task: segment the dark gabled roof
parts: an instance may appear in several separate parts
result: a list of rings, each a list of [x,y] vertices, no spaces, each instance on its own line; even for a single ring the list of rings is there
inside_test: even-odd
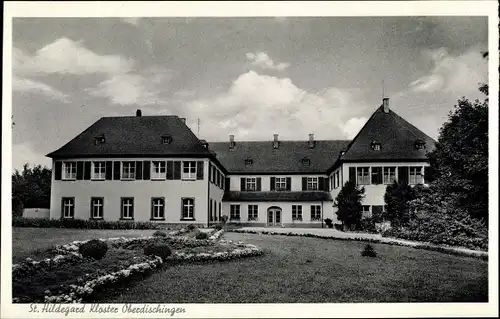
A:
[[[372,161],[377,160],[390,161],[392,160],[397,161],[406,160],[410,161],[419,160],[427,160],[426,153],[433,150],[436,142],[430,137],[411,124],[390,109],[388,113],[383,112],[383,106],[380,106],[372,115],[364,126],[350,144],[341,159],[343,161]],[[417,140],[422,140],[425,144],[425,150],[419,150],[414,147]],[[371,148],[373,142],[380,143],[380,150],[377,151]]]
[[[76,157],[111,156],[161,156],[166,155],[173,156],[177,155],[198,156],[213,156],[212,152],[206,149],[195,135],[184,122],[177,116],[129,116],[125,117],[103,117],[59,149],[46,156],[54,158]],[[168,144],[162,144],[162,136],[172,136],[172,141]],[[100,145],[96,145],[95,140],[97,136],[104,136],[105,142]]]
[[[309,141],[279,141],[279,145],[278,149],[273,149],[273,141],[236,141],[233,149],[229,150],[229,142],[209,142],[209,149],[216,153],[217,158],[225,167],[229,173],[248,173],[252,174],[263,173],[325,173],[328,168],[335,163],[341,150],[345,150],[350,141],[344,140],[316,140],[313,148],[309,148]],[[245,159],[251,159],[253,164],[249,165],[245,164]],[[305,165],[302,159],[309,159],[310,165]]]
[[[265,201],[282,202],[280,201],[295,202],[327,201],[333,201],[330,192],[320,191],[299,191],[295,192],[285,191],[252,192],[225,191],[222,201],[241,201],[246,202]]]

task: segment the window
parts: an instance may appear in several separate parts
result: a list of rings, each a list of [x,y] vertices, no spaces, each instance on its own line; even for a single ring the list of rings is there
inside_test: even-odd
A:
[[[98,137],[94,137],[94,144],[97,145],[101,145],[105,143],[105,139],[104,136],[96,136]]]
[[[335,175],[336,179],[336,184],[335,188],[338,188],[340,185],[340,171],[337,171]]]
[[[276,177],[275,182],[275,189],[278,190],[286,190],[286,177]]]
[[[76,179],[76,162],[63,162],[63,167],[62,165],[63,171],[63,179],[67,180],[71,180]]]
[[[94,219],[102,219],[103,217],[103,198],[92,197],[91,200],[91,218]]]
[[[253,164],[253,160],[251,159],[245,159],[245,166],[251,166]]]
[[[416,167],[409,167],[409,184],[421,184],[423,183],[422,168],[423,167],[418,166]]]
[[[153,161],[152,164],[151,168],[152,170],[151,175],[151,179],[165,179],[166,177],[166,162],[162,161]]]
[[[121,178],[124,179],[135,179],[135,162],[133,161],[125,161],[127,162],[122,162],[122,174]]]
[[[254,221],[258,220],[258,205],[248,205],[248,221]]]
[[[307,190],[318,190],[318,177],[307,177]]]
[[[310,159],[308,158],[303,158],[302,160],[302,164],[305,166],[310,166]]]
[[[170,144],[172,141],[172,137],[168,135],[164,135],[163,137],[162,135],[162,144]]]
[[[122,215],[121,218],[124,219],[133,219],[134,217],[134,198],[122,198],[121,201],[121,211]]]
[[[230,220],[240,220],[240,205],[238,204],[232,204],[234,205],[230,205]]]
[[[381,144],[379,142],[373,141],[371,145],[372,149],[376,151],[380,151],[381,147]]]
[[[383,170],[383,183],[386,184],[392,184],[396,179],[396,167],[384,167]]]
[[[185,219],[194,220],[194,199],[192,198],[183,198],[182,201],[182,214],[181,219]]]
[[[311,221],[320,221],[321,219],[321,206],[319,205],[311,205]]]
[[[330,186],[329,187],[331,191],[334,187],[334,176],[336,175],[331,175],[329,178],[329,184]]]
[[[302,221],[302,205],[292,205],[292,220],[295,221]]]
[[[165,202],[164,198],[152,198],[152,213],[151,218],[157,220],[164,220],[165,218]]]
[[[92,170],[92,179],[97,180],[105,180],[106,168],[105,162],[100,162],[102,161],[98,162],[92,162],[93,169]]]
[[[368,185],[370,184],[370,180],[369,167],[358,167],[357,170],[357,184],[360,185]]]
[[[196,162],[194,161],[184,161],[183,164],[183,171],[182,169],[183,174],[182,175],[182,179],[187,180],[195,180],[196,178]]]
[[[425,148],[425,142],[421,140],[417,140],[415,143],[415,149],[420,150],[426,149]]]
[[[371,218],[371,209],[370,211],[371,206],[369,205],[363,205],[362,208],[362,217],[365,218]]]
[[[246,178],[245,185],[246,188],[244,189],[247,191],[256,191],[257,189],[256,182],[256,178]]]
[[[62,217],[65,218],[74,218],[75,206],[75,201],[74,197],[69,198],[65,197],[67,198],[62,198]]]

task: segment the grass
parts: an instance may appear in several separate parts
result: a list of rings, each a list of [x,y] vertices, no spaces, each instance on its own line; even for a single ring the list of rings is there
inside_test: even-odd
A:
[[[78,229],[42,228],[24,228],[12,227],[12,255],[13,263],[18,263],[30,257],[36,260],[42,259],[48,257],[48,250],[55,245],[62,245],[77,240],[86,240],[98,238],[121,237],[132,237],[149,236],[153,234],[155,230],[112,230]]]
[[[357,302],[488,302],[487,262],[476,258],[455,256],[436,252],[383,244],[372,244],[378,256],[374,258],[360,256],[366,243],[359,242],[327,240],[301,237],[263,236],[248,234],[226,233],[224,238],[255,244],[264,249],[265,256],[225,262],[172,265],[131,286],[109,291],[96,297],[96,302],[126,303],[310,303]]]

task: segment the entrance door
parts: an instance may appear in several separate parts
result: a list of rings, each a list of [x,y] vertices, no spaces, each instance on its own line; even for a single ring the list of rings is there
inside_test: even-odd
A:
[[[281,209],[279,208],[269,208],[268,211],[268,221],[267,225],[270,227],[281,227]]]

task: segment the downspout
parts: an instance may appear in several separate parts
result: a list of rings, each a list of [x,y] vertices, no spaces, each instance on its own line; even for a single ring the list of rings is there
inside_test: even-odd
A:
[[[211,227],[210,226],[210,183],[209,174],[208,170],[210,170],[210,165],[206,165],[208,166],[207,173],[207,187],[208,185],[207,192],[207,228]],[[208,164],[210,164],[210,160],[209,159]]]
[[[324,218],[323,213],[323,201],[321,201],[321,216],[322,228],[324,228],[324,223],[323,216]]]

